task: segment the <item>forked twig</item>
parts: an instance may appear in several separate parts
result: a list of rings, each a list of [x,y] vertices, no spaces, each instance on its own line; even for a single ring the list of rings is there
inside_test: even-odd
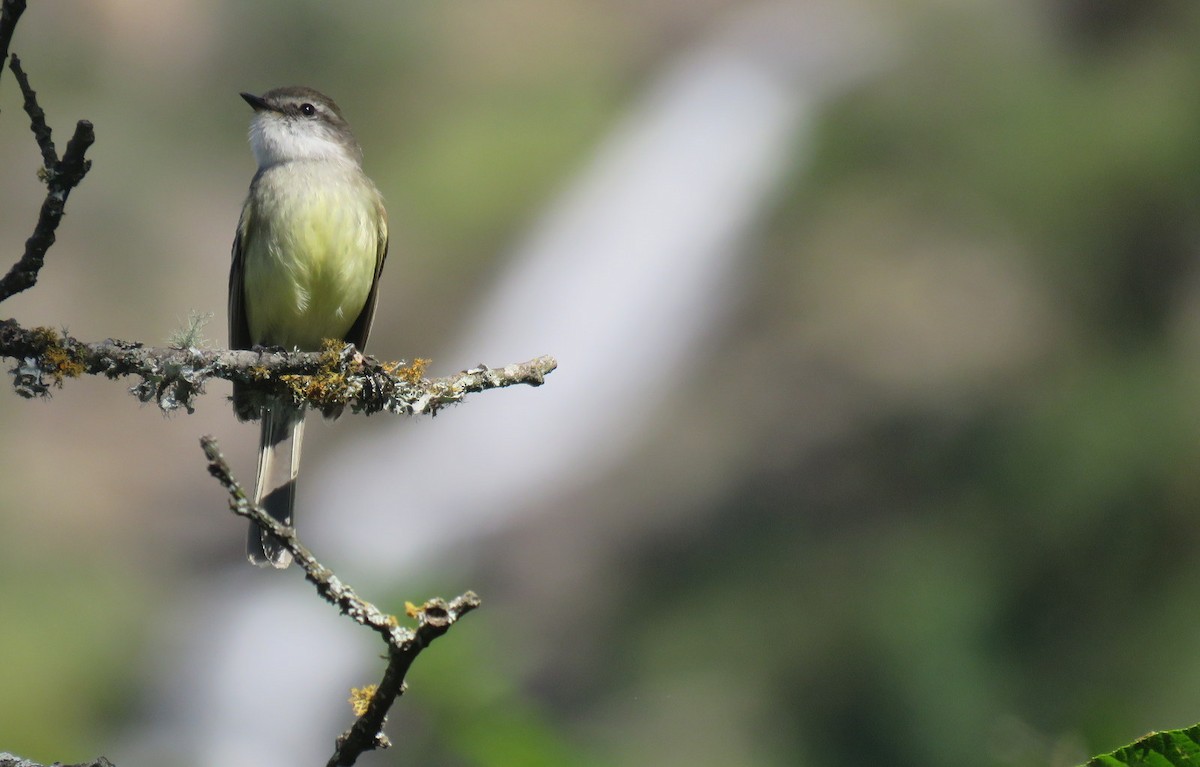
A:
[[[346,767],[353,764],[362,753],[391,745],[382,731],[391,706],[404,691],[404,679],[416,656],[435,639],[446,633],[459,618],[480,606],[480,598],[470,591],[448,602],[433,598],[412,612],[418,623],[415,630],[400,626],[396,617],[383,612],[371,603],[363,599],[328,568],[321,564],[298,539],[293,528],[281,524],[252,502],[232,473],[214,438],[205,435],[200,442],[209,462],[209,471],[228,492],[230,509],[237,515],[251,520],[278,538],[322,597],[356,622],[370,628],[383,637],[388,649],[388,664],[365,709],[350,728],[337,739],[335,750],[326,767]]]

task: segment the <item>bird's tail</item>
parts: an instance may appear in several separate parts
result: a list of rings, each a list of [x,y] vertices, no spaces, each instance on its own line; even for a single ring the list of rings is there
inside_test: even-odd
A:
[[[263,409],[261,424],[260,453],[256,480],[255,503],[284,525],[292,526],[296,479],[298,474],[304,425],[304,410],[275,402]],[[251,521],[247,544],[247,557],[254,565],[286,568],[293,559],[277,537],[263,530]]]

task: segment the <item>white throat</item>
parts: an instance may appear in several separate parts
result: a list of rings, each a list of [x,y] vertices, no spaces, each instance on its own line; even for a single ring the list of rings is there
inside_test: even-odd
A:
[[[292,120],[269,112],[259,112],[251,121],[249,139],[253,154],[260,169],[287,162],[311,160],[327,160],[358,164],[358,160],[334,134],[331,127],[317,122]]]

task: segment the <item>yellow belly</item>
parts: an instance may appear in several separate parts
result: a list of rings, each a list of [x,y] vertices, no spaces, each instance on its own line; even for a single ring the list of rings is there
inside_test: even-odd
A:
[[[257,181],[252,197],[254,205],[244,237],[244,306],[252,344],[317,351],[323,339],[341,339],[347,334],[367,301],[375,275],[379,233],[377,191],[350,171],[319,164],[292,163],[267,170]]]

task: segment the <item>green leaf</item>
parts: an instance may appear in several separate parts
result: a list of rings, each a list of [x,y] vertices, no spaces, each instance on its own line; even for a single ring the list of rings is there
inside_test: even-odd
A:
[[[1200,724],[1186,729],[1151,733],[1129,745],[1108,754],[1095,757],[1087,763],[1084,767],[1200,767]]]

